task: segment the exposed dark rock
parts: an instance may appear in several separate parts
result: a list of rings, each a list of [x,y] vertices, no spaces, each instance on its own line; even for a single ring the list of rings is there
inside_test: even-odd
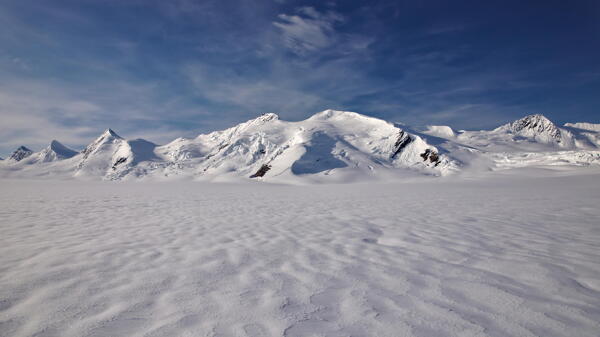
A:
[[[209,154],[206,157],[206,159],[209,159],[213,157],[221,151],[226,148],[231,144],[227,143],[225,144],[221,144],[217,150],[216,152]]]
[[[438,153],[429,149],[426,149],[424,153],[420,154],[420,155],[423,159],[425,161],[429,160],[430,162],[435,164],[436,167],[440,162]]]
[[[116,162],[113,164],[112,168],[114,171],[117,167],[119,165],[126,162],[127,160],[127,158],[125,157],[122,157],[118,158]]]
[[[21,146],[13,152],[9,158],[15,161],[20,161],[25,158],[30,156],[33,152],[33,151],[24,146]]]
[[[263,177],[271,168],[271,166],[267,164],[263,164],[257,172],[250,176],[250,178]]]
[[[560,129],[552,122],[544,116],[540,114],[536,114],[534,115],[530,115],[515,121],[510,124],[512,131],[516,133],[520,133],[527,130],[531,130],[537,134],[547,134],[556,141],[560,143],[562,139],[562,135]]]
[[[413,141],[413,139],[405,132],[401,130],[399,133],[397,141],[395,143],[394,148],[394,152],[391,156],[392,159],[396,157],[405,147]]]

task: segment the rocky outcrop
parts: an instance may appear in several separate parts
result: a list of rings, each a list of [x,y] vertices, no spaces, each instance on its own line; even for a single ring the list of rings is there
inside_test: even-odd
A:
[[[33,151],[24,146],[21,146],[15,150],[10,156],[8,159],[11,160],[16,161],[20,161],[28,157],[32,154],[33,154]]]
[[[420,154],[420,155],[426,163],[428,161],[436,166],[440,163],[440,159],[438,153],[430,149],[426,149],[424,153]]]
[[[394,159],[399,153],[401,153],[406,146],[410,144],[413,140],[408,133],[407,133],[402,130],[400,130],[398,137],[394,145],[394,151],[390,158]]]
[[[263,177],[271,168],[271,166],[267,164],[263,164],[259,169],[257,172],[250,176],[250,178],[252,178]]]

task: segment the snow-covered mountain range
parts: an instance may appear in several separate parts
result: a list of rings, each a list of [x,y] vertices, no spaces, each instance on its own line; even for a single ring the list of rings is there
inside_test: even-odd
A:
[[[19,147],[10,157],[0,162],[0,174],[5,177],[36,177],[43,176],[89,178],[115,180],[140,178],[145,179],[192,178],[198,180],[225,181],[240,179],[251,179],[276,182],[339,182],[374,179],[384,179],[418,175],[441,176],[476,170],[498,170],[516,167],[559,165],[600,165],[600,124],[582,123],[568,123],[560,128],[541,114],[530,115],[492,130],[472,131],[456,131],[447,126],[410,127],[347,111],[326,110],[299,122],[281,121],[276,114],[268,113],[225,130],[200,135],[195,138],[179,138],[165,145],[158,145],[142,139],[127,140],[108,129],[79,153],[54,140],[42,151],[34,152],[24,146]]]

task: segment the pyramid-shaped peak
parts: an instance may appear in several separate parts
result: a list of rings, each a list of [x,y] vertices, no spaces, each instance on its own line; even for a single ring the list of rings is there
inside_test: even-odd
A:
[[[57,148],[65,148],[65,146],[63,144],[56,140],[52,140],[50,143],[50,146],[52,149]]]
[[[539,114],[533,114],[524,117],[513,122],[504,125],[494,130],[497,131],[508,132],[518,136],[524,137],[536,140],[537,142],[546,143],[567,144],[569,135],[568,132],[564,133],[553,122],[543,115]]]
[[[52,140],[50,144],[49,149],[61,157],[69,158],[77,154],[77,152],[67,147],[58,141],[56,140]]]
[[[24,146],[21,146],[15,150],[11,155],[9,158],[10,159],[17,161],[19,161],[29,156],[34,152],[28,148]]]
[[[123,138],[119,136],[116,132],[109,128],[103,132],[102,136],[106,136],[118,138]]]
[[[509,124],[514,131],[519,131],[527,129],[535,130],[540,132],[545,131],[555,131],[556,127],[553,122],[543,115],[541,114],[531,114],[515,121]]]

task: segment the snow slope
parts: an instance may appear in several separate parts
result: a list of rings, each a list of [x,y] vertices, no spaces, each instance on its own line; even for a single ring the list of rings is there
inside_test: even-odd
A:
[[[70,158],[78,154],[79,153],[65,146],[59,142],[54,139],[46,148],[39,152],[33,153],[29,156],[20,161],[20,165],[29,165],[39,163],[43,163],[54,162]]]
[[[135,167],[140,163],[144,162],[149,163],[160,160],[155,153],[156,144],[150,142],[142,139],[128,140],[121,137],[112,130],[108,128],[105,132],[83,150],[80,155],[76,156],[72,164],[76,163],[74,175],[78,177],[103,177],[113,180],[121,178],[127,175],[131,175],[135,176],[145,172],[143,167]]]
[[[61,181],[0,180],[0,336],[133,336],[545,336],[597,337],[600,330],[600,210],[600,177],[594,168],[578,168],[578,175],[516,169],[484,180],[426,179],[405,183],[294,186],[267,184],[212,184]]]
[[[297,184],[326,182],[331,183],[363,181],[392,181],[418,175],[437,176],[500,170],[522,166],[597,165],[600,148],[600,135],[591,124],[569,124],[561,129],[541,114],[530,115],[491,130],[457,132],[447,126],[428,126],[424,128],[414,128],[347,111],[325,110],[305,120],[296,122],[281,121],[276,114],[266,114],[228,129],[200,135],[191,139],[179,138],[165,145],[158,145],[142,139],[127,140],[108,129],[78,154],[55,141],[46,149],[34,155],[24,147],[11,156],[25,160],[18,162],[14,159],[0,165],[0,177],[52,177],[116,180],[143,179],[149,180],[186,179],[205,181],[246,181],[251,179],[276,183],[290,183]]]
[[[600,132],[600,124],[589,123],[583,122],[579,122],[577,123],[566,123],[565,126],[568,127],[574,128],[591,131],[598,132]]]
[[[451,127],[447,126],[434,125],[430,125],[425,127],[422,131],[425,135],[426,134],[433,136],[444,138],[452,138],[456,136],[456,133]]]

